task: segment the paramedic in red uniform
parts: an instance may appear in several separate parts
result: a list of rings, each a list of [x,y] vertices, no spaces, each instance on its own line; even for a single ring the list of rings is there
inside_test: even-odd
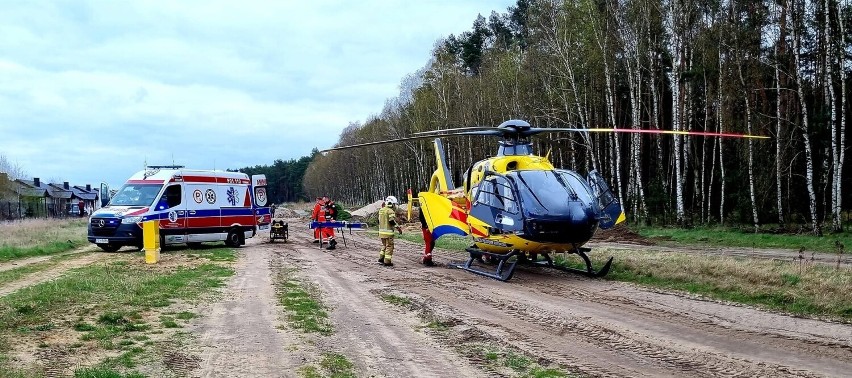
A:
[[[421,261],[422,264],[429,266],[433,266],[434,264],[432,260],[432,252],[435,246],[435,241],[429,229],[423,212],[422,206],[418,211],[419,215],[419,220],[421,224],[423,238],[424,240],[424,252]]]
[[[317,196],[316,202],[311,215],[311,221],[319,221],[319,214],[322,208],[322,198]],[[314,228],[314,238],[313,243],[319,243],[321,234],[319,233],[321,232],[319,228]]]
[[[333,204],[328,197],[322,197],[322,204],[320,210],[318,214],[319,222],[333,221],[335,213],[334,209]],[[334,250],[336,247],[337,242],[336,242],[333,228],[321,228],[321,237],[328,240],[329,246],[326,248],[329,250]]]

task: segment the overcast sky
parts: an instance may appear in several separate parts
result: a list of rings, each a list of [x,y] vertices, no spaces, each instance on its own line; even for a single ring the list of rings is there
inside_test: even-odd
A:
[[[486,17],[494,10],[503,14],[515,0],[333,1],[304,0],[298,1],[74,1],[6,1],[0,14],[0,153],[21,166],[29,177],[61,179],[76,184],[107,182],[114,187],[147,164],[182,164],[190,168],[211,169],[237,168],[306,156],[312,148],[330,147],[349,122],[360,122],[380,112],[386,99],[397,96],[401,79],[426,65],[437,40],[469,30],[478,13]]]

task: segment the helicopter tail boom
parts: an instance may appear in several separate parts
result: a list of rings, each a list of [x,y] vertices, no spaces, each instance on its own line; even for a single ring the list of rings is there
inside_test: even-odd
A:
[[[435,138],[434,143],[437,167],[436,171],[434,172],[430,181],[429,192],[436,193],[446,193],[455,189],[446,161],[446,155],[441,139]]]

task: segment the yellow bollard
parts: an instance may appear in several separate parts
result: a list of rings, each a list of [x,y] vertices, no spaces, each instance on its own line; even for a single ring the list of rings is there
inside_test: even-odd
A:
[[[143,248],[145,252],[145,260],[147,264],[154,264],[158,262],[160,258],[160,253],[161,245],[160,247],[159,220],[143,221]]]

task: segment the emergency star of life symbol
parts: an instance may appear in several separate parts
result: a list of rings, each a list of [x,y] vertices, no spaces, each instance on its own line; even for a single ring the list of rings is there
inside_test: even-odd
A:
[[[239,200],[239,196],[237,192],[234,188],[235,187],[230,187],[226,193],[227,195],[227,200],[232,206],[236,206]]]
[[[208,189],[205,194],[206,200],[209,204],[214,204],[216,201],[216,195],[214,190],[210,189]]]

